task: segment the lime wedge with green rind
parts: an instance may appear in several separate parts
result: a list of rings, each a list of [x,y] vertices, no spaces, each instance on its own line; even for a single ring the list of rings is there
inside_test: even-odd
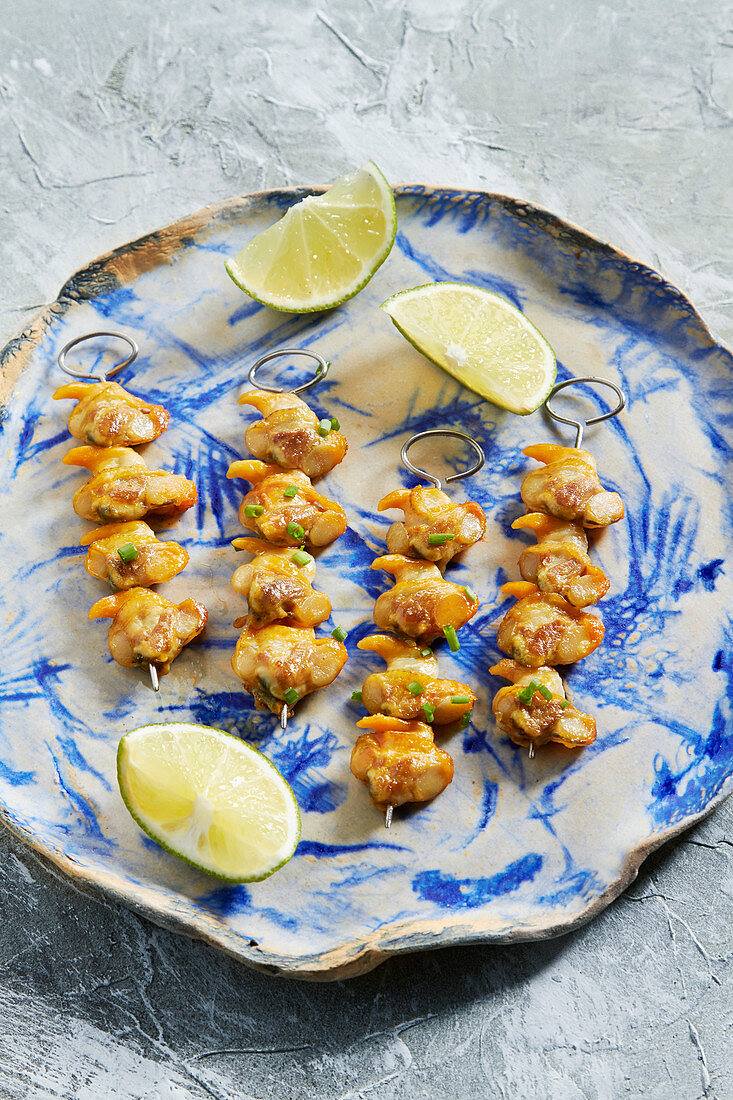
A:
[[[236,256],[225,264],[228,274],[243,291],[259,302],[277,310],[300,313],[330,309],[350,299],[364,287],[387,257],[394,243],[397,221],[394,196],[383,174],[371,160],[363,167],[336,180],[324,194],[306,197],[292,206],[280,220],[254,237]]]
[[[268,758],[238,738],[219,729],[188,723],[159,723],[135,728],[121,739],[117,755],[118,782],[123,801],[138,826],[161,847],[205,873],[237,883],[263,880],[282,867],[293,855],[300,836],[300,816],[297,802],[289,785]]]
[[[399,292],[388,299],[381,306],[389,315],[397,328],[416,349],[467,387],[498,406],[520,415],[526,415],[536,410],[547,398],[555,382],[557,367],[555,353],[543,335],[521,311],[500,295],[471,284],[455,282],[438,282]]]

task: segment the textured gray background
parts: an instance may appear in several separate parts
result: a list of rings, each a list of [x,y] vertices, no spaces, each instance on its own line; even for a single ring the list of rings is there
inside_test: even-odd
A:
[[[733,110],[733,12],[710,0],[464,2],[460,0],[272,0],[268,3],[118,0],[2,0],[0,10],[0,161],[2,168],[0,337],[7,338],[55,294],[68,275],[96,255],[220,198],[266,186],[326,182],[372,155],[393,182],[419,181],[504,191],[548,207],[661,270],[688,293],[720,336],[732,342],[733,213],[729,207]],[[560,940],[511,948],[475,947],[399,959],[358,980],[329,986],[295,984],[254,974],[212,950],[154,928],[116,905],[83,896],[2,832],[0,843],[0,1097],[96,1098],[431,1098],[724,1100],[733,1096],[733,1022],[731,1016],[731,805],[651,859],[630,891],[590,926]]]

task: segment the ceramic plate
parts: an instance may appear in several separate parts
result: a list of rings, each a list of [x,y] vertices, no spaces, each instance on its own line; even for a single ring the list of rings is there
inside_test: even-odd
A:
[[[230,200],[115,251],[72,277],[52,306],[4,350],[5,415],[0,483],[5,611],[0,707],[0,800],[6,825],[80,881],[100,887],[159,923],[207,940],[256,967],[300,977],[337,978],[365,971],[393,953],[467,942],[524,940],[555,935],[590,919],[632,880],[645,854],[710,810],[731,789],[731,583],[723,565],[730,501],[731,355],[715,342],[690,304],[660,276],[542,211],[506,197],[416,187],[398,190],[399,233],[391,256],[363,292],[335,312],[300,317],[273,312],[250,301],[228,280],[222,263],[305,191],[276,191]],[[601,606],[606,644],[569,672],[570,694],[597,718],[599,741],[583,753],[545,747],[533,759],[497,733],[490,711],[496,625],[507,605],[497,591],[504,580],[518,577],[517,558],[528,539],[512,531],[529,442],[573,439],[538,413],[521,419],[481,401],[413,351],[377,306],[400,288],[445,279],[470,281],[504,295],[526,312],[557,349],[560,373],[605,375],[626,389],[629,410],[586,436],[606,485],[624,495],[628,518],[599,536],[592,551],[613,584]],[[486,542],[470,551],[451,576],[477,589],[482,605],[455,654],[439,646],[441,673],[470,683],[480,698],[470,728],[442,742],[456,760],[455,781],[433,804],[397,815],[390,833],[347,767],[360,712],[349,696],[381,662],[356,648],[387,578],[369,569],[391,518],[375,514],[378,499],[391,487],[416,484],[398,461],[407,434],[440,425],[467,429],[484,444],[488,461],[480,474],[450,490],[456,499],[476,498],[489,516]],[[242,605],[228,581],[240,559],[231,548],[244,483],[225,479],[228,464],[244,453],[244,429],[253,417],[235,402],[254,358],[284,345],[317,349],[333,363],[330,377],[308,395],[319,415],[337,415],[350,441],[349,455],[323,485],[347,510],[351,529],[320,556],[317,584],[332,596],[334,624],[348,629],[349,663],[334,686],[301,704],[286,735],[269,714],[257,713],[229,669]],[[142,356],[117,380],[171,410],[171,428],[145,451],[145,459],[196,479],[200,503],[169,527],[191,555],[190,566],[162,591],[176,600],[192,594],[210,609],[206,635],[183,652],[156,696],[140,672],[123,670],[108,657],[105,622],[87,620],[88,607],[107,590],[85,573],[79,539],[88,527],[70,508],[83,472],[63,466],[70,404],[50,399],[61,381],[56,354],[72,336],[110,327],[136,337]],[[302,840],[293,861],[265,883],[232,888],[198,875],[145,839],[123,808],[115,780],[115,749],[123,732],[146,722],[178,719],[209,723],[239,734],[267,753],[291,782],[303,812]]]

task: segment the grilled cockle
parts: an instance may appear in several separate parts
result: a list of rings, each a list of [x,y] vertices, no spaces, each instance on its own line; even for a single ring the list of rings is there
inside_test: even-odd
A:
[[[512,685],[500,689],[493,700],[492,709],[499,726],[516,744],[526,747],[543,745],[548,741],[558,742],[569,748],[579,748],[593,743],[597,736],[596,723],[592,716],[578,710],[567,700],[563,681],[554,669],[545,666],[529,669],[515,661],[504,659],[490,669],[491,674],[509,680]]]
[[[247,600],[251,626],[261,626],[282,620],[288,625],[312,627],[326,620],[332,612],[331,603],[325,593],[312,589],[312,583],[317,569],[313,557],[302,549],[276,548],[257,538],[243,537],[232,540],[236,550],[245,550],[254,555],[253,561],[242,565],[234,572],[231,582],[236,591]]]
[[[89,618],[113,618],[108,637],[111,656],[122,666],[131,667],[153,664],[161,674],[168,673],[171,664],[185,646],[201,633],[207,622],[207,610],[202,604],[190,598],[177,605],[149,589],[137,587],[111,595],[96,602],[89,611]]]
[[[67,384],[57,389],[53,395],[54,399],[72,399],[78,402],[69,419],[69,431],[76,438],[85,443],[104,447],[119,446],[134,446],[154,440],[169,427],[170,414],[163,406],[151,404],[129,393],[115,382],[107,381],[90,384],[81,382]]]
[[[600,619],[573,606],[559,595],[543,593],[533,584],[525,581],[504,584],[501,589],[503,596],[515,596],[518,602],[506,613],[498,628],[497,639],[498,648],[524,666],[535,668],[545,665],[568,664],[584,658],[599,646],[604,637],[604,626]]]
[[[373,614],[376,625],[385,630],[394,630],[409,637],[432,641],[441,634],[455,632],[475,615],[479,607],[478,597],[470,588],[445,580],[437,566],[431,562],[414,560],[397,554],[391,554],[376,558],[370,567],[383,570],[395,576],[395,585],[377,598]]]
[[[350,766],[353,776],[367,784],[372,803],[383,812],[408,802],[424,802],[432,799],[442,792],[452,781],[454,769],[453,761],[449,754],[435,745],[431,727],[422,721],[403,721],[397,718],[378,714],[360,720],[356,726],[369,730],[358,738],[352,751]]]
[[[305,696],[332,683],[341,671],[347,659],[347,650],[342,643],[333,638],[316,639],[313,628],[273,624],[256,629],[246,616],[234,622],[235,627],[244,626],[231,661],[233,670],[254,698],[256,706],[280,715],[285,704],[288,708],[288,716],[292,715],[294,706]]]
[[[336,418],[321,419],[294,393],[272,393],[256,390],[243,393],[238,399],[239,403],[253,405],[265,418],[250,425],[245,432],[245,441],[249,451],[258,458],[286,469],[298,469],[313,479],[322,477],[343,460],[347,450],[347,441],[338,429],[340,425]]]
[[[239,519],[242,525],[274,545],[296,547],[303,544],[319,547],[333,543],[346,529],[346,516],[342,506],[318,493],[313,487],[308,476],[299,470],[285,471],[257,460],[239,460],[231,464],[227,473],[227,478],[242,478],[251,482],[254,488],[245,495],[239,510]]]
[[[560,594],[577,608],[597,603],[608,591],[610,583],[601,568],[592,564],[588,554],[588,540],[584,528],[579,524],[557,519],[541,513],[530,513],[515,520],[511,526],[515,529],[531,529],[538,540],[536,546],[527,547],[520,556],[519,565],[522,578],[537,585],[539,591]]]
[[[370,675],[365,681],[361,693],[362,702],[370,714],[381,714],[407,720],[419,719],[429,724],[442,725],[468,719],[476,698],[471,688],[459,681],[438,678],[438,662],[430,649],[423,648],[411,641],[380,633],[366,638],[357,643],[359,649],[376,653],[387,662],[387,670]]]
[[[146,587],[168,581],[185,568],[189,559],[188,553],[176,542],[161,542],[146,522],[142,521],[108,524],[88,532],[80,541],[80,545],[89,547],[84,567],[90,575],[108,582],[118,590],[125,590],[135,587]]]
[[[578,522],[589,528],[604,527],[624,517],[624,505],[618,493],[606,491],[599,480],[595,460],[588,451],[551,444],[537,444],[524,449],[522,453],[544,464],[542,468],[534,470],[525,476],[521,488],[522,499],[530,512],[539,511],[567,521]]]
[[[81,517],[98,523],[119,522],[140,519],[147,515],[166,516],[181,514],[197,501],[196,485],[184,477],[161,470],[151,470],[138,453],[128,447],[110,447],[84,446],[73,449],[63,457],[63,464],[82,466],[91,471],[92,478],[74,494],[73,509]]]
[[[462,504],[456,504],[439,488],[419,486],[411,490],[403,489],[396,490],[379,500],[378,511],[399,508],[404,511],[405,520],[392,523],[387,533],[387,545],[389,552],[434,562],[443,567],[454,557],[481,539],[485,530],[486,518],[482,508],[472,500]]]

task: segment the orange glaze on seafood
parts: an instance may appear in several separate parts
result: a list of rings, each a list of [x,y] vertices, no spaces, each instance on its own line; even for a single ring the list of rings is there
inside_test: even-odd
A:
[[[288,714],[292,714],[294,705],[308,694],[331,684],[341,671],[347,659],[347,649],[333,638],[317,639],[312,628],[273,624],[256,629],[245,616],[235,621],[234,626],[244,626],[231,661],[233,670],[254,698],[256,706],[280,714],[288,691],[292,689],[299,697],[288,705]]]
[[[108,524],[88,532],[80,541],[80,545],[89,547],[85,563],[86,572],[100,580],[107,581],[118,590],[126,590],[135,587],[146,587],[168,581],[185,568],[189,560],[189,554],[176,542],[161,542],[145,521]],[[137,555],[127,562],[119,554],[120,548],[132,545]]]
[[[512,685],[500,689],[493,700],[492,709],[499,726],[515,743],[524,747],[544,745],[547,741],[554,741],[570,748],[579,748],[593,743],[597,736],[596,723],[592,716],[578,710],[567,701],[563,682],[555,670],[545,666],[529,669],[514,661],[504,659],[490,669],[492,675],[500,676],[510,681]],[[520,691],[527,693],[533,681],[551,693],[549,700],[539,691],[535,690],[528,699],[520,697]]]
[[[398,806],[408,802],[424,802],[432,799],[442,792],[453,780],[454,766],[450,755],[435,745],[430,726],[420,721],[405,721],[379,714],[359,720],[357,726],[371,731],[357,738],[352,752],[350,765],[353,776],[367,784],[372,803],[384,812],[390,806]]]
[[[62,460],[64,464],[82,466],[93,472],[91,479],[74,494],[73,509],[81,517],[98,523],[121,522],[140,519],[147,515],[158,516],[178,515],[191,507],[197,500],[196,486],[185,477],[160,470],[151,470],[138,453],[128,447],[110,447],[85,446],[72,449]]]
[[[530,512],[539,511],[567,521],[578,522],[589,528],[603,527],[624,518],[624,505],[618,493],[605,491],[599,479],[595,461],[588,451],[551,444],[539,444],[525,448],[522,453],[544,464],[543,468],[535,470],[525,476],[521,489],[522,499]]]
[[[457,681],[438,678],[438,662],[430,650],[423,656],[424,648],[411,641],[388,635],[373,635],[358,642],[358,649],[377,653],[387,662],[388,670],[370,675],[365,681],[362,690],[362,702],[370,714],[382,714],[406,720],[420,719],[436,725],[450,724],[459,720],[472,711],[476,696],[470,687]],[[420,686],[423,691],[415,693],[415,686]],[[465,702],[451,702],[462,698]]]
[[[539,591],[560,594],[577,608],[597,603],[608,591],[610,584],[602,569],[592,564],[587,552],[588,540],[584,529],[580,524],[556,519],[541,513],[531,513],[515,520],[511,526],[515,529],[531,529],[538,540],[537,546],[524,548],[519,560],[520,573],[524,579],[537,585]]]
[[[271,393],[255,390],[243,393],[238,400],[240,404],[246,403],[256,408],[265,418],[250,425],[245,432],[245,441],[249,450],[258,458],[287,469],[298,469],[313,479],[322,477],[342,461],[347,451],[347,441],[340,431],[331,428],[325,436],[319,433],[319,417],[294,393]]]
[[[69,430],[72,435],[84,443],[106,447],[113,446],[134,446],[154,440],[167,429],[171,416],[163,406],[151,404],[131,394],[113,380],[90,384],[81,382],[67,384],[57,389],[53,395],[53,400],[73,399],[78,402],[69,419]]]
[[[475,615],[479,607],[478,599],[467,588],[444,579],[438,567],[430,562],[414,560],[400,555],[391,554],[376,558],[370,567],[384,570],[395,577],[396,584],[377,599],[374,609],[374,621],[380,629],[395,630],[409,637],[430,641],[442,634],[445,627],[451,626],[458,630]]]
[[[206,607],[190,598],[177,605],[151,590],[139,587],[116,593],[96,602],[89,611],[89,619],[107,617],[113,619],[108,636],[110,652],[115,661],[126,668],[153,663],[162,675],[167,673],[173,660],[205,627],[208,615]]]
[[[498,629],[497,642],[499,649],[526,667],[535,668],[545,665],[568,664],[584,658],[599,646],[604,636],[604,626],[599,618],[574,607],[560,596],[540,592],[534,584],[523,581],[505,583],[501,589],[502,595],[514,595],[518,601],[505,615]]]
[[[482,538],[487,524],[485,514],[477,503],[470,501],[463,504],[454,504],[442,490],[432,487],[419,486],[411,490],[403,489],[395,490],[381,499],[378,506],[379,511],[396,508],[402,509],[405,515],[404,521],[395,521],[387,532],[387,546],[390,553],[432,561],[443,568],[451,559]],[[430,535],[440,535],[453,534],[454,538],[437,545],[430,545]]]
[[[274,466],[255,460],[239,460],[230,465],[227,478],[244,478],[255,486],[245,496],[239,509],[239,520],[242,525],[274,545],[295,547],[303,543],[312,546],[325,546],[336,540],[346,529],[346,514],[339,504],[323,496],[314,489],[308,476],[299,470],[284,471]],[[288,533],[289,523],[303,529],[302,536]],[[247,509],[252,507],[264,509],[260,515],[248,516]],[[294,497],[286,497],[284,492],[292,486],[298,489]]]
[[[231,582],[236,591],[247,600],[250,620],[253,626],[260,626],[280,620],[286,624],[312,627],[326,620],[332,612],[331,603],[325,593],[313,589],[311,584],[316,572],[315,560],[309,555],[304,555],[308,560],[301,565],[294,560],[294,555],[303,554],[290,548],[276,548],[259,539],[245,537],[232,540],[237,550],[246,550],[255,555],[254,560],[239,567],[232,576]]]

